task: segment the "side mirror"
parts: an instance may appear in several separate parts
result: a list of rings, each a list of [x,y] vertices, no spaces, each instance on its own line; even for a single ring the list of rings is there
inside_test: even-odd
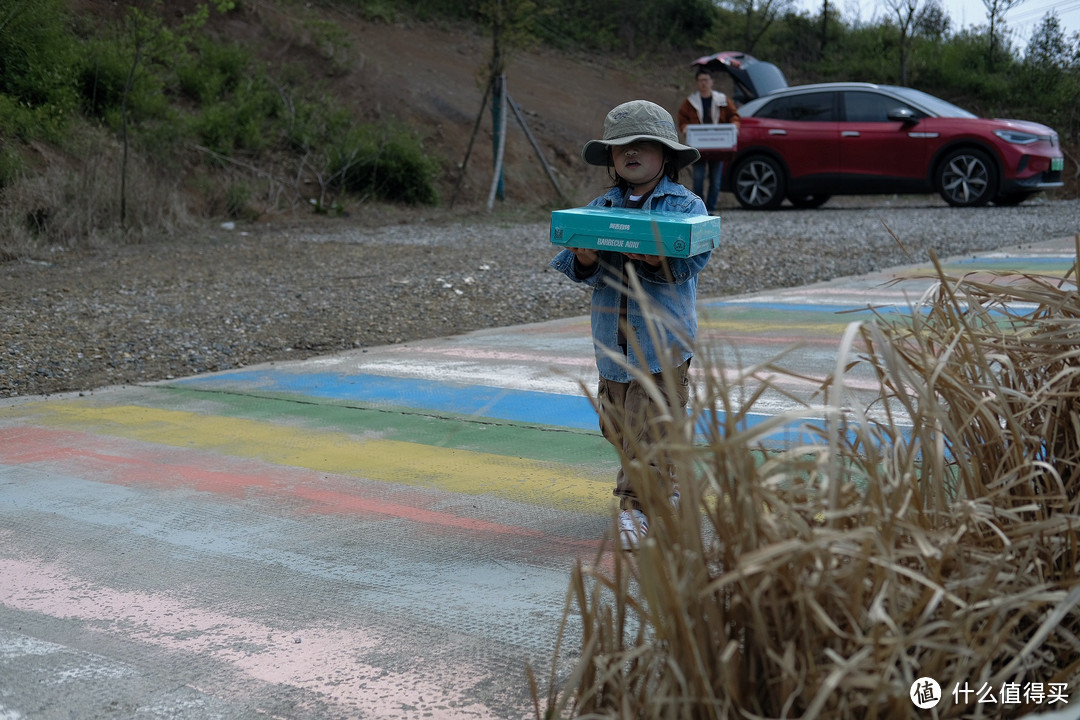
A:
[[[894,121],[901,122],[907,125],[918,124],[918,119],[915,114],[910,108],[902,107],[898,107],[888,112],[887,116],[890,121]]]

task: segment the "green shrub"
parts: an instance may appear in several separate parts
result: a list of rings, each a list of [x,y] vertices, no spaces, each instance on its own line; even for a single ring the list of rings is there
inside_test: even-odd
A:
[[[4,136],[22,141],[38,139],[59,143],[63,141],[72,116],[62,107],[52,104],[37,106],[29,106],[13,97],[0,94],[0,129]]]
[[[0,190],[12,184],[20,178],[26,171],[26,166],[21,155],[15,147],[13,143],[5,143],[0,148]]]
[[[296,152],[305,153],[316,147],[323,146],[329,139],[346,135],[354,122],[352,114],[341,106],[336,106],[325,98],[307,99],[300,97],[291,97],[288,102],[283,103],[284,111],[281,118],[283,137],[289,149]]]
[[[241,46],[234,44],[222,44],[200,37],[194,52],[177,65],[176,72],[178,87],[182,96],[201,104],[222,100],[239,88],[245,79],[250,76],[252,60],[251,54]]]
[[[359,11],[366,19],[387,22],[394,22],[398,16],[399,0],[366,0],[360,3]]]
[[[66,3],[61,0],[0,0],[0,93],[11,96],[30,106],[57,105],[70,110],[74,102],[72,67],[74,40],[67,31]]]
[[[842,74],[844,80],[875,82],[894,82],[899,80],[899,31],[889,24],[857,27],[838,39],[837,46],[829,56],[829,61],[825,68],[825,75],[829,77]]]
[[[201,143],[212,150],[225,155],[230,155],[237,150],[255,153],[270,147],[276,136],[269,129],[281,115],[281,101],[277,94],[271,91],[264,77],[253,77],[242,83],[230,94],[226,95],[213,104],[201,107],[191,116],[190,127]]]
[[[34,139],[56,140],[62,137],[71,115],[77,107],[74,66],[76,42],[67,29],[66,3],[61,0],[0,0],[0,126],[5,134],[25,140]]]
[[[402,129],[394,126],[359,126],[328,149],[328,166],[333,185],[342,191],[370,195],[383,200],[416,204],[438,204],[438,196],[434,183],[439,167],[437,161],[427,155],[418,139]]]
[[[251,190],[247,183],[240,182],[230,184],[226,187],[225,196],[225,210],[228,217],[237,219],[240,218],[248,218],[252,213],[248,205],[251,198]]]
[[[129,63],[125,61],[115,43],[98,40],[87,45],[78,70],[78,89],[83,111],[89,117],[104,119],[110,111],[121,108]]]
[[[87,116],[103,120],[114,130],[119,129],[123,120],[121,116],[125,103],[129,122],[137,123],[150,119],[165,117],[168,113],[170,99],[165,95],[165,82],[140,63],[132,74],[132,67],[135,61],[131,50],[127,48],[119,40],[97,39],[87,44],[79,61],[77,76],[77,88],[83,111]],[[125,95],[125,89],[130,75],[131,87]]]

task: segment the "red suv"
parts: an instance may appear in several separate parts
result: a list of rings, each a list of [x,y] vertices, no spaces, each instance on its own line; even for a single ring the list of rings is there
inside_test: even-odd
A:
[[[1040,190],[1062,186],[1063,155],[1057,134],[1047,126],[1026,121],[980,118],[944,100],[911,88],[863,83],[829,83],[787,87],[776,67],[739,53],[722,53],[695,61],[694,65],[724,69],[736,80],[736,101],[758,95],[753,76],[761,76],[773,89],[739,106],[741,121],[736,151],[702,151],[725,157],[723,189],[734,193],[741,206],[752,209],[776,209],[785,198],[798,207],[817,207],[837,194],[937,193],[952,206],[1016,205]]]

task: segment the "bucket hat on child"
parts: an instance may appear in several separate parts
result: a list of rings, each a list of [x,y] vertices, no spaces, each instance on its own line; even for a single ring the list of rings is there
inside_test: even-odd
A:
[[[697,149],[679,143],[677,130],[670,114],[660,106],[647,100],[635,100],[618,105],[609,112],[604,121],[603,140],[591,140],[584,145],[581,154],[586,163],[606,167],[610,162],[609,147],[625,145],[642,140],[649,140],[661,143],[676,152],[677,171],[696,161],[701,156]]]

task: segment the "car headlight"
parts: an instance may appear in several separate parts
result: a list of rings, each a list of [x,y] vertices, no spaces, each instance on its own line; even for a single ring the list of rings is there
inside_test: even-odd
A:
[[[1022,145],[1032,144],[1039,141],[1042,137],[1034,134],[1020,131],[1003,129],[1004,130],[995,130],[993,133],[1003,140],[1010,143]]]

